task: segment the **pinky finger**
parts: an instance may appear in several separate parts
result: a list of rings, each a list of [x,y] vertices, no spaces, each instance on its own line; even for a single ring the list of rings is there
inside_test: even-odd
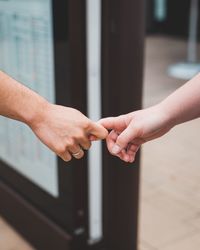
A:
[[[117,156],[122,160],[126,162],[129,162],[130,160],[130,158],[128,154],[127,154],[125,149],[123,149]]]

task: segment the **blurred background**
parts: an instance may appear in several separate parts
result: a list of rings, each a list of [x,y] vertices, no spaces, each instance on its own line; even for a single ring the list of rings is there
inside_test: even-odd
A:
[[[175,128],[161,139],[151,142],[143,146],[142,153],[142,162],[140,210],[140,250],[195,250],[199,249],[200,243],[200,176],[199,160],[200,136],[199,131],[200,123],[199,119],[181,125]],[[198,42],[199,36],[198,1],[180,1],[176,0],[172,1],[162,0],[154,1],[148,0],[147,2],[145,66],[143,97],[143,108],[156,104],[187,81],[195,72],[199,67],[199,47]],[[195,58],[190,59],[190,54],[195,53]]]
[[[140,196],[139,250],[199,250],[200,242],[200,170],[199,161],[200,149],[200,120],[198,119],[179,126],[175,128],[162,138],[144,145],[142,149],[142,156]],[[189,79],[200,70],[199,39],[199,35],[200,21],[198,17],[199,11],[198,1],[188,0],[146,0],[146,28],[145,51],[145,61],[143,95],[143,108],[148,107],[157,103],[181,86]],[[0,221],[0,242],[2,250],[29,250],[34,249],[20,236],[1,218]]]

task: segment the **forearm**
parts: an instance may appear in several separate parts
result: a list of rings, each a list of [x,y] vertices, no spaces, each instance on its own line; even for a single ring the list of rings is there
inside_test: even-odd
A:
[[[47,103],[47,101],[33,91],[19,83],[15,80],[0,71],[0,115],[1,115],[17,120],[21,121],[29,125],[42,116],[41,113],[42,113],[44,108]]]
[[[181,123],[200,117],[200,74],[197,75],[197,76],[192,79],[165,99],[160,105],[162,106],[164,112],[166,112],[166,113],[169,118],[169,122],[174,126]]]

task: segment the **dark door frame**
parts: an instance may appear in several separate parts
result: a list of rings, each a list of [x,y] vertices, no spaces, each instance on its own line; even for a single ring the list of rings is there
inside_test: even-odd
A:
[[[103,117],[116,116],[130,112],[141,108],[142,92],[143,66],[144,25],[144,0],[103,0],[102,13],[103,18],[102,58],[102,81],[103,95],[102,99],[103,107]],[[104,189],[103,195],[104,203],[104,234],[106,243],[109,250],[137,250],[138,215],[139,185],[139,172],[140,158],[138,154],[134,164],[128,165],[108,154],[107,150],[104,147],[103,160],[103,167]]]

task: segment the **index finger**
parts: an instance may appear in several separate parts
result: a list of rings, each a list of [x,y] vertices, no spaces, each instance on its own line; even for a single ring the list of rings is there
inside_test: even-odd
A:
[[[119,115],[121,116],[113,117],[104,118],[98,121],[98,123],[102,125],[104,127],[109,130],[113,130],[113,129],[117,131],[122,131],[127,127],[126,120],[124,115]]]
[[[115,124],[116,118],[114,117],[107,117],[109,118],[104,118],[98,121],[99,125],[100,124],[105,128],[110,130],[116,127],[115,126],[116,122]]]

